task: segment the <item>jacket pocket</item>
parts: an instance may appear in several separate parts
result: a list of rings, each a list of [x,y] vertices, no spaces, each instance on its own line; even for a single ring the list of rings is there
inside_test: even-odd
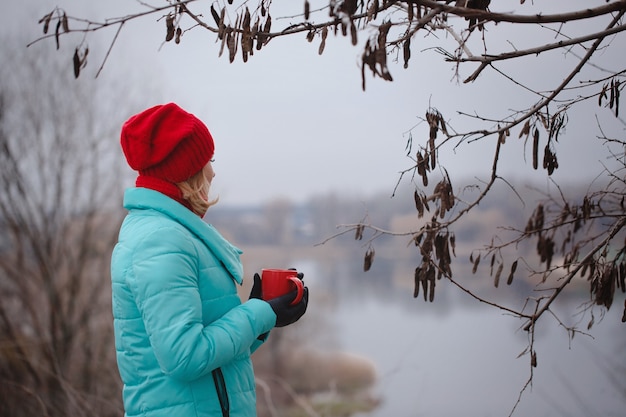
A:
[[[228,395],[224,378],[221,368],[218,368],[214,370],[213,369],[212,374],[216,389],[222,412],[223,417],[229,417],[229,402]]]

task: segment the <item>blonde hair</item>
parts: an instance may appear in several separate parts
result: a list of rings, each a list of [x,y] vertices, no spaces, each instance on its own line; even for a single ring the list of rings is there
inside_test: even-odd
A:
[[[216,198],[210,201],[208,196],[210,187],[210,182],[207,178],[203,169],[188,179],[177,184],[182,193],[182,197],[189,202],[192,210],[198,215],[202,217],[210,207],[214,205],[218,202],[219,198]]]

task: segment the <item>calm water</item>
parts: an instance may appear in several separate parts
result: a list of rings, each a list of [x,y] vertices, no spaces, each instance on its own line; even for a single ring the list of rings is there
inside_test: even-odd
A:
[[[371,271],[365,274],[352,267],[301,263],[300,270],[308,270],[307,279],[310,287],[315,289],[319,302],[312,303],[312,310],[324,315],[335,332],[336,342],[342,349],[368,357],[376,364],[378,381],[372,392],[383,401],[374,412],[358,417],[471,416],[508,416],[531,372],[528,355],[517,357],[528,345],[528,334],[518,328],[524,323],[511,316],[472,300],[451,285],[441,282],[435,303],[426,303],[421,299],[412,299],[412,288],[396,285],[393,272]],[[624,302],[621,294],[612,309],[602,321],[596,323],[589,333],[593,338],[578,334],[571,342],[565,330],[547,315],[536,332],[537,367],[533,369],[533,384],[523,395],[513,416],[567,416],[578,417],[601,416],[626,416],[626,324],[620,322]],[[581,301],[571,301],[566,307],[574,311]],[[589,316],[578,327],[585,331]],[[564,319],[573,320],[562,311]]]

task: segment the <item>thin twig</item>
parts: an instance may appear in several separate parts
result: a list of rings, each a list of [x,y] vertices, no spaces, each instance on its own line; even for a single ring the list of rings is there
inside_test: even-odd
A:
[[[102,62],[96,74],[95,78],[97,78],[103,69],[104,66],[107,61],[109,56],[116,41],[124,25],[125,21],[122,21],[119,25],[114,37],[105,55],[105,57]]]

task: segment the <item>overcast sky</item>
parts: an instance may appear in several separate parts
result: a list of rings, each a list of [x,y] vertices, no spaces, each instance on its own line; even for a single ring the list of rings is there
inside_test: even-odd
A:
[[[240,55],[232,65],[226,56],[218,57],[219,45],[212,34],[200,29],[186,32],[180,45],[162,44],[166,25],[152,16],[125,26],[101,75],[103,82],[119,77],[122,69],[138,80],[127,94],[143,108],[173,100],[205,121],[216,141],[214,193],[226,204],[254,204],[282,196],[301,202],[315,194],[333,191],[359,196],[381,191],[392,193],[400,171],[412,165],[406,155],[407,132],[419,123],[429,105],[440,110],[451,125],[459,131],[478,124],[457,114],[457,110],[493,118],[506,116],[514,109],[533,104],[536,100],[493,72],[485,72],[473,85],[459,85],[454,79],[454,68],[432,49],[418,54],[418,50],[433,45],[424,33],[413,41],[413,58],[407,70],[391,58],[390,69],[395,81],[389,82],[367,76],[365,93],[361,90],[360,62],[361,47],[351,47],[349,39],[330,35],[323,56],[318,55],[319,38],[308,44],[304,35],[276,39],[243,65]],[[566,138],[557,145],[560,168],[553,176],[558,180],[575,180],[597,175],[605,156],[595,137],[598,133],[592,112],[602,112],[597,106],[585,110],[585,116],[571,114]],[[2,14],[3,28],[16,26],[34,39],[42,32],[37,20],[56,5],[65,8],[69,15],[99,19],[122,15],[142,8],[130,0],[91,2],[72,0],[26,0],[9,3],[14,12]],[[575,57],[558,52],[541,55],[542,60],[524,59],[509,69],[523,75],[539,90],[559,81],[576,63]],[[488,179],[494,142],[477,142],[439,156],[450,173]],[[518,140],[516,130],[505,149],[503,173],[517,179],[534,179],[545,182],[545,171],[533,172],[523,155],[523,140]],[[90,39],[90,62],[80,77],[94,77],[115,30],[108,30]],[[609,50],[601,64],[609,70],[626,68],[626,58]],[[511,0],[499,3],[497,11],[519,10],[531,15],[531,6]],[[516,48],[520,49],[537,29],[519,26]],[[428,129],[422,123],[413,132],[414,143],[423,144]],[[606,4],[599,0],[567,2],[571,8]],[[503,48],[509,46],[487,33],[488,45]],[[288,0],[298,13],[303,1]],[[285,26],[288,20],[275,20],[273,28]],[[470,65],[462,70],[464,75],[471,73],[476,66]],[[607,75],[601,72],[589,75],[588,79]],[[187,19],[182,27],[189,27],[192,23]],[[539,7],[545,1],[534,1]]]

